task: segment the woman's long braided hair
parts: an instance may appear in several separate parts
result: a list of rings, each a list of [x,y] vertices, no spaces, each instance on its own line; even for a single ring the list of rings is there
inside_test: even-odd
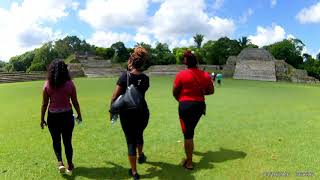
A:
[[[148,53],[145,48],[138,46],[140,47],[136,47],[133,52],[129,58],[128,63],[128,68],[129,70],[133,68],[138,69],[140,69],[144,64],[147,58],[148,54]]]
[[[71,80],[70,74],[66,64],[65,65],[64,61],[58,60],[54,60],[50,65],[48,71],[48,77],[49,85],[53,88],[58,88],[63,86],[67,81]]]

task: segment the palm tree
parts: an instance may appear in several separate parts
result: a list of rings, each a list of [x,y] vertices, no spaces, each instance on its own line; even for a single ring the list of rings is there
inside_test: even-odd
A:
[[[194,38],[194,42],[196,43],[197,48],[201,48],[202,43],[204,38],[204,35],[200,34],[196,34],[193,38]]]
[[[251,44],[250,38],[249,40],[248,38],[244,36],[245,37],[242,37],[238,40],[239,44],[241,47],[242,48],[244,49],[245,48],[250,44]]]

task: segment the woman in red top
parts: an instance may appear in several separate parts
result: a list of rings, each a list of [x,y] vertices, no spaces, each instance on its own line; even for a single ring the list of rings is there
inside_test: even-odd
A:
[[[197,60],[194,54],[190,51],[186,51],[184,54],[184,62],[187,66],[187,69],[179,72],[176,76],[174,83],[173,90],[173,95],[179,103],[179,114],[181,127],[184,135],[185,141],[184,146],[185,148],[186,158],[183,162],[183,166],[188,169],[193,170],[192,157],[194,147],[193,138],[194,134],[194,130],[200,118],[205,112],[205,100],[204,96],[209,95],[214,93],[214,89],[213,82],[209,74],[197,68]]]
[[[74,167],[72,160],[73,153],[72,142],[72,134],[74,126],[74,121],[71,103],[70,102],[70,98],[78,115],[77,119],[81,122],[82,120],[79,103],[78,104],[76,89],[70,77],[68,69],[66,64],[62,61],[53,61],[50,65],[48,71],[48,79],[45,83],[43,90],[43,97],[41,113],[41,121],[40,125],[42,129],[48,124],[48,126],[52,139],[54,151],[56,155],[58,162],[58,168],[61,174],[66,170],[62,160],[61,147],[61,135],[62,137],[65,149],[65,152],[68,164],[67,172],[71,173]],[[49,103],[47,122],[45,120],[45,114],[48,107]]]

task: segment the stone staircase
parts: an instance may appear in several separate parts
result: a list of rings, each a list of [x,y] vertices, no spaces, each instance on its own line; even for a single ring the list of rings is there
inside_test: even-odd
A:
[[[0,75],[0,83],[8,83],[21,82],[32,81],[45,80],[47,76],[48,75],[44,72],[24,73],[26,72],[1,72]]]
[[[151,75],[162,76],[169,75],[173,76],[177,74],[179,71],[187,69],[185,65],[155,65],[150,67],[149,68],[146,72],[147,75]],[[219,66],[211,65],[199,65],[198,68],[205,71],[212,73],[213,72],[219,72],[220,67]]]
[[[126,70],[119,65],[117,64],[112,64],[110,60],[99,60],[89,59],[85,60],[83,58],[80,62],[85,76],[88,77],[113,77],[121,75],[123,71],[125,71]]]
[[[156,65],[149,67],[149,68],[145,73],[148,75],[156,75],[160,76],[167,75],[175,75],[180,71],[185,69],[185,65]]]
[[[233,78],[236,79],[254,80],[265,81],[271,81],[275,82],[276,80],[275,62],[273,61],[262,61],[250,60],[246,60],[244,61],[238,61],[236,66],[235,71]]]

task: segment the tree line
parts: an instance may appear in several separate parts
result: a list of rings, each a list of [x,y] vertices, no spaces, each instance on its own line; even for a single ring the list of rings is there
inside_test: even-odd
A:
[[[12,57],[8,63],[0,62],[0,71],[23,71],[27,72],[34,71],[45,71],[52,60],[57,59],[67,59],[75,53],[86,53],[102,57],[104,59],[110,60],[114,63],[120,63],[125,64],[130,55],[133,51],[133,48],[127,48],[123,42],[117,42],[108,47],[98,47],[90,44],[85,41],[80,39],[76,36],[69,36],[55,41],[47,42],[39,48],[24,53],[24,54]],[[152,65],[183,64],[183,54],[187,49],[192,50],[197,57],[200,64],[224,65],[226,62],[229,56],[237,56],[244,48],[258,48],[258,46],[252,43],[247,37],[243,37],[237,40],[226,37],[223,37],[217,40],[210,40],[204,43],[203,44],[204,36],[200,34],[196,34],[193,38],[195,44],[187,47],[176,47],[170,50],[168,44],[159,42],[153,47],[149,44],[142,42],[135,45],[144,47],[149,53],[145,67],[145,69]],[[304,43],[298,39],[283,39],[285,40],[263,47],[267,50],[277,59],[284,60],[289,64],[296,68],[308,70],[307,71],[309,75],[320,79],[320,52],[315,59],[310,54],[303,54]]]

